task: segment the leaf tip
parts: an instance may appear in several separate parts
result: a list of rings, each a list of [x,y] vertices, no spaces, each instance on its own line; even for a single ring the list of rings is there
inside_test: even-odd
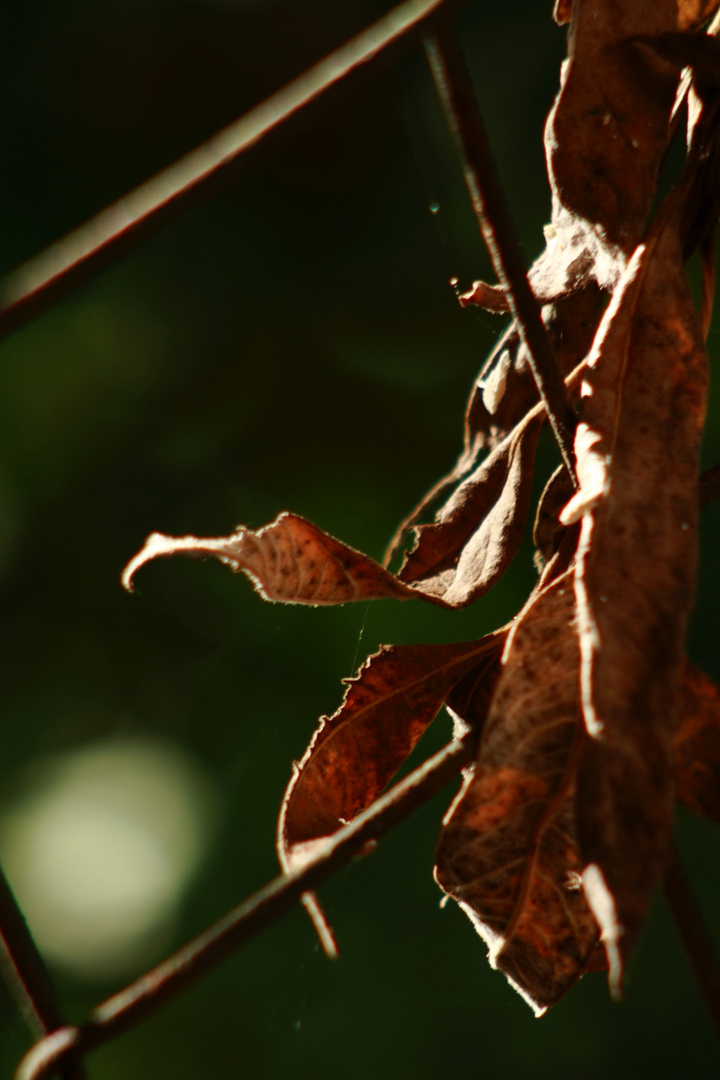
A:
[[[134,578],[138,570],[147,562],[158,556],[169,553],[169,545],[174,543],[171,538],[156,532],[148,536],[142,548],[126,565],[121,576],[122,587],[129,593],[135,593]]]

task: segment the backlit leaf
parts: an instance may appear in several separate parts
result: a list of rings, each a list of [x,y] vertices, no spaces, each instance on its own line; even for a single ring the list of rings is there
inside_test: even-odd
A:
[[[333,833],[372,802],[403,763],[442,706],[452,688],[473,670],[480,679],[502,649],[504,630],[474,642],[446,645],[386,646],[368,659],[354,679],[347,680],[348,686],[342,705],[332,717],[323,718],[303,758],[297,765],[283,802],[278,828],[278,851],[283,868],[294,868],[311,855],[315,844]]]
[[[319,606],[390,597],[406,599],[418,593],[411,590],[373,560],[332,537],[302,517],[283,512],[270,524],[256,531],[240,526],[229,537],[206,539],[189,536],[175,538],[156,533],[150,535],[142,549],[125,568],[122,579],[124,586],[132,592],[134,577],[140,568],[156,558],[181,554],[198,558],[213,557],[250,578],[256,590],[264,600]]]
[[[585,373],[583,418],[575,437],[580,490],[563,512],[563,521],[582,520],[576,579],[581,649],[581,679],[585,725],[590,736],[581,761],[578,791],[578,822],[584,858],[590,869],[586,882],[588,897],[603,928],[614,992],[619,992],[622,967],[634,943],[653,892],[663,877],[671,838],[673,795],[671,737],[678,718],[678,693],[683,661],[682,645],[696,568],[697,482],[700,437],[705,405],[706,359],[692,297],[684,275],[679,229],[683,188],[671,194],[646,243],[638,248],[606,313]]]

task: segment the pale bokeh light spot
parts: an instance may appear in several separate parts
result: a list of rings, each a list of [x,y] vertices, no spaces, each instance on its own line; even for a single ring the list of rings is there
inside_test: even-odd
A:
[[[114,739],[44,761],[28,774],[22,799],[0,819],[0,852],[6,872],[44,957],[85,979],[106,979],[140,971],[142,963],[153,961],[168,943],[183,893],[206,850],[215,812],[216,797],[207,774],[181,750],[170,743],[136,739]]]

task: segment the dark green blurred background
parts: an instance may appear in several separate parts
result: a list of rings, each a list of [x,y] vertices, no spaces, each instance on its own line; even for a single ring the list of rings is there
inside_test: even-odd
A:
[[[219,812],[168,947],[179,945],[275,874],[274,827],[283,788],[321,713],[334,710],[342,694],[341,682],[379,642],[453,641],[480,635],[515,613],[535,578],[529,543],[500,587],[468,612],[448,614],[412,601],[315,611],[262,604],[247,582],[216,564],[176,561],[143,570],[137,597],[122,594],[119,572],[150,530],[222,536],[240,521],[259,527],[285,508],[304,514],[340,538],[378,558],[398,521],[458,456],[465,397],[502,323],[458,308],[447,278],[492,277],[422,57],[417,50],[377,66],[313,114],[300,133],[226,189],[0,348],[0,557],[3,807],[20,800],[29,764],[119,738],[149,737],[180,747],[213,781]],[[342,945],[339,964],[324,960],[300,911],[268,931],[162,1013],[87,1059],[92,1080],[253,1077],[349,1080],[469,1076],[483,1079],[720,1076],[712,1031],[661,897],[657,901],[628,978],[624,1005],[610,1004],[602,975],[588,978],[540,1021],[485,961],[483,945],[454,906],[441,911],[431,874],[433,846],[451,788],[321,893]],[[388,8],[381,0],[70,1],[26,0],[4,9],[0,72],[3,167],[0,182],[0,269],[8,271],[239,115]],[[462,37],[528,259],[538,254],[550,208],[542,155],[542,129],[564,50],[564,32],[550,21],[550,1],[492,5],[474,0],[461,20]],[[703,574],[689,651],[715,678],[720,506],[704,512]],[[680,821],[681,843],[710,923],[720,938],[720,846],[714,828],[687,816]],[[69,1015],[75,1021],[125,980],[84,980],[60,966],[54,973]],[[0,999],[0,1070],[9,1077],[28,1040],[5,991]],[[441,716],[420,748],[423,756],[448,739],[449,723]],[[720,459],[718,403],[714,401],[706,464]],[[556,459],[545,439],[537,481],[540,487]]]

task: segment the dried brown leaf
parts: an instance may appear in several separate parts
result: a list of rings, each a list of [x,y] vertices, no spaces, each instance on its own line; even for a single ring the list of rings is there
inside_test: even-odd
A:
[[[692,297],[684,275],[679,227],[685,188],[679,188],[669,197],[645,244],[638,248],[605,315],[585,373],[583,418],[575,435],[580,490],[563,512],[562,521],[582,520],[575,582],[580,633],[583,710],[589,738],[581,763],[578,790],[578,825],[587,869],[584,877],[587,896],[603,929],[613,992],[619,993],[622,968],[637,935],[651,897],[664,872],[671,837],[673,796],[671,736],[676,723],[684,628],[692,597],[696,560],[698,450],[705,406],[706,359]]]
[[[568,37],[568,60],[562,72],[561,88],[547,125],[546,148],[555,203],[591,225],[595,238],[612,255],[615,248],[629,257],[641,237],[656,187],[658,171],[668,143],[670,118],[679,72],[650,50],[625,46],[627,39],[643,35],[651,37],[677,30],[681,16],[674,0],[643,0],[620,4],[613,0],[575,0]],[[681,4],[683,27],[692,26],[699,13]],[[553,215],[553,226],[567,234],[569,227],[558,212]]]
[[[416,526],[416,544],[407,557],[398,575],[401,581],[420,587],[425,595],[436,597],[454,608],[469,604],[491,588],[508,567],[520,544],[529,507],[533,459],[545,411],[539,407],[531,411],[512,436],[504,442],[461,484],[438,513],[434,524]]]
[[[477,464],[479,453],[487,448],[494,449],[538,401],[538,393],[528,362],[526,350],[513,323],[501,338],[482,367],[466,410],[464,452],[450,479],[457,483]],[[542,258],[533,268],[530,275],[539,302],[544,304],[543,314],[563,376],[569,375],[590,349],[606,299],[593,280],[579,280],[575,273],[577,266],[568,273],[557,271],[554,263],[543,263]]]
[[[283,512],[270,524],[256,531],[240,526],[229,537],[206,539],[189,536],[175,538],[156,533],[149,535],[142,549],[127,565],[122,576],[123,585],[132,592],[134,576],[141,567],[155,558],[182,554],[198,558],[213,557],[247,576],[263,599],[288,603],[300,603],[318,606],[390,597],[406,599],[419,593],[408,588],[373,560],[335,539],[302,517]]]
[[[483,367],[473,390],[466,410],[463,452],[451,472],[435,484],[400,525],[388,547],[383,563],[387,566],[400,548],[409,531],[451,491],[463,482],[471,472],[484,467],[487,471],[489,507],[496,496],[504,474],[502,463],[507,452],[507,447],[492,459],[488,455],[479,467],[483,452],[496,450],[503,439],[538,402],[537,390],[526,359],[526,352],[513,323],[503,335]]]
[[[681,720],[673,738],[677,799],[684,806],[716,822],[720,822],[720,688],[698,668],[688,662],[685,668],[681,694]]]
[[[287,789],[279,819],[278,852],[283,869],[294,869],[310,856],[315,846],[368,806],[373,801],[404,762],[445,701],[452,688],[472,671],[474,680],[481,679],[502,648],[505,631],[499,631],[475,642],[446,645],[386,646],[368,659],[354,679],[350,679],[343,703],[331,718],[323,718]]]
[[[445,891],[460,903],[489,947],[489,963],[500,969],[538,1014],[557,1001],[586,970],[597,967],[598,928],[580,888],[581,863],[577,842],[574,812],[575,771],[583,736],[579,701],[578,648],[574,625],[573,572],[568,570],[531,599],[512,627],[503,653],[501,671],[483,731],[477,763],[447,815],[437,851],[436,879]]]
[[[397,575],[400,580],[421,589],[424,595],[455,608],[469,604],[489,590],[508,568],[520,545],[529,508],[534,457],[540,427],[545,417],[544,406],[537,404],[527,412],[511,433],[470,474],[465,476],[439,511],[433,524],[415,526],[416,542]],[[566,376],[566,384],[571,391],[578,386],[584,366],[584,360]],[[465,459],[461,459],[455,473],[432,491],[436,495],[460,474]],[[589,328],[581,321],[583,335]],[[422,505],[412,517],[418,517]]]

